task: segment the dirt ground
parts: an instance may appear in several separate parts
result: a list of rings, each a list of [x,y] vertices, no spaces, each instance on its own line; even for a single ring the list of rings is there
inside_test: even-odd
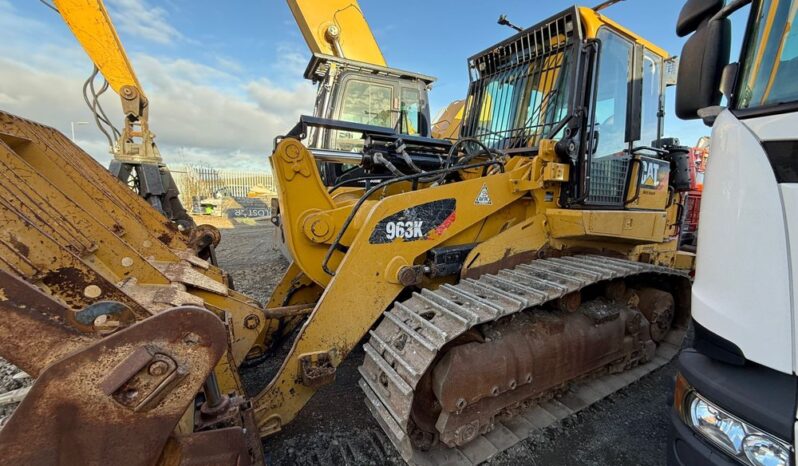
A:
[[[489,464],[502,465],[659,465],[664,464],[668,427],[668,402],[676,367],[671,363],[593,406],[498,455]],[[358,347],[338,370],[336,382],[321,389],[293,422],[277,435],[264,440],[266,455],[270,464],[289,465],[319,464],[324,465],[403,464],[400,457],[366,408],[363,394],[357,384],[359,376],[357,369],[363,358],[362,348]],[[220,265],[233,275],[237,289],[265,302],[287,263],[272,246],[274,227],[265,225],[224,230],[222,243],[217,251]],[[244,380],[249,392],[254,392],[266,385],[282,360],[278,357],[257,367],[244,370]]]

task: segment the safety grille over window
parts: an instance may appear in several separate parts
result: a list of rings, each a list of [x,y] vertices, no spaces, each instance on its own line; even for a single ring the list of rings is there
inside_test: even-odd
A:
[[[625,202],[626,190],[626,186],[630,164],[630,158],[627,156],[620,156],[616,157],[593,158],[590,163],[589,195],[585,202],[586,205],[605,206],[623,206]]]
[[[471,58],[469,64],[471,79],[462,136],[476,138],[489,147],[503,150],[537,146],[541,138],[558,136],[550,134],[557,124],[569,115],[571,102],[571,68],[575,65],[574,44],[578,42],[581,35],[576,10],[569,10],[555,18],[528,29],[493,48]]]

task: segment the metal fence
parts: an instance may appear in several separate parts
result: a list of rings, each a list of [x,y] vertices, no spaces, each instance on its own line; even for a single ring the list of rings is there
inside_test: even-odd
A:
[[[268,172],[222,170],[200,165],[188,165],[183,167],[176,167],[171,171],[180,192],[181,203],[188,209],[197,204],[199,200],[209,198],[222,196],[230,196],[236,198],[245,198],[255,185],[265,187],[269,190],[275,190],[274,177]]]

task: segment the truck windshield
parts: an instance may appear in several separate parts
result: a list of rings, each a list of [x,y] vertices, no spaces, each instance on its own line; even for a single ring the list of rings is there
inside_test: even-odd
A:
[[[754,6],[752,27],[745,45],[746,54],[743,61],[741,78],[737,95],[737,108],[743,109],[777,105],[798,100],[798,29],[792,28],[798,9],[798,1],[773,0],[759,2]]]

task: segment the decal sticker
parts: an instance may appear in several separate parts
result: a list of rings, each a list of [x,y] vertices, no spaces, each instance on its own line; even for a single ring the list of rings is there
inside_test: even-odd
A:
[[[653,189],[659,189],[663,184],[667,184],[669,172],[669,163],[664,161],[641,159],[640,178],[640,185],[642,188]]]
[[[492,205],[492,201],[489,195],[487,184],[483,184],[483,185],[475,201],[475,205]]]
[[[385,227],[386,234],[386,238],[390,240],[398,238],[403,238],[407,240],[420,239],[426,236],[422,232],[423,221],[416,220],[414,221],[408,221],[388,222]]]
[[[369,239],[369,244],[386,244],[395,241],[413,241],[434,239],[443,235],[456,219],[456,199],[444,199],[411,207],[381,220],[373,230]]]

